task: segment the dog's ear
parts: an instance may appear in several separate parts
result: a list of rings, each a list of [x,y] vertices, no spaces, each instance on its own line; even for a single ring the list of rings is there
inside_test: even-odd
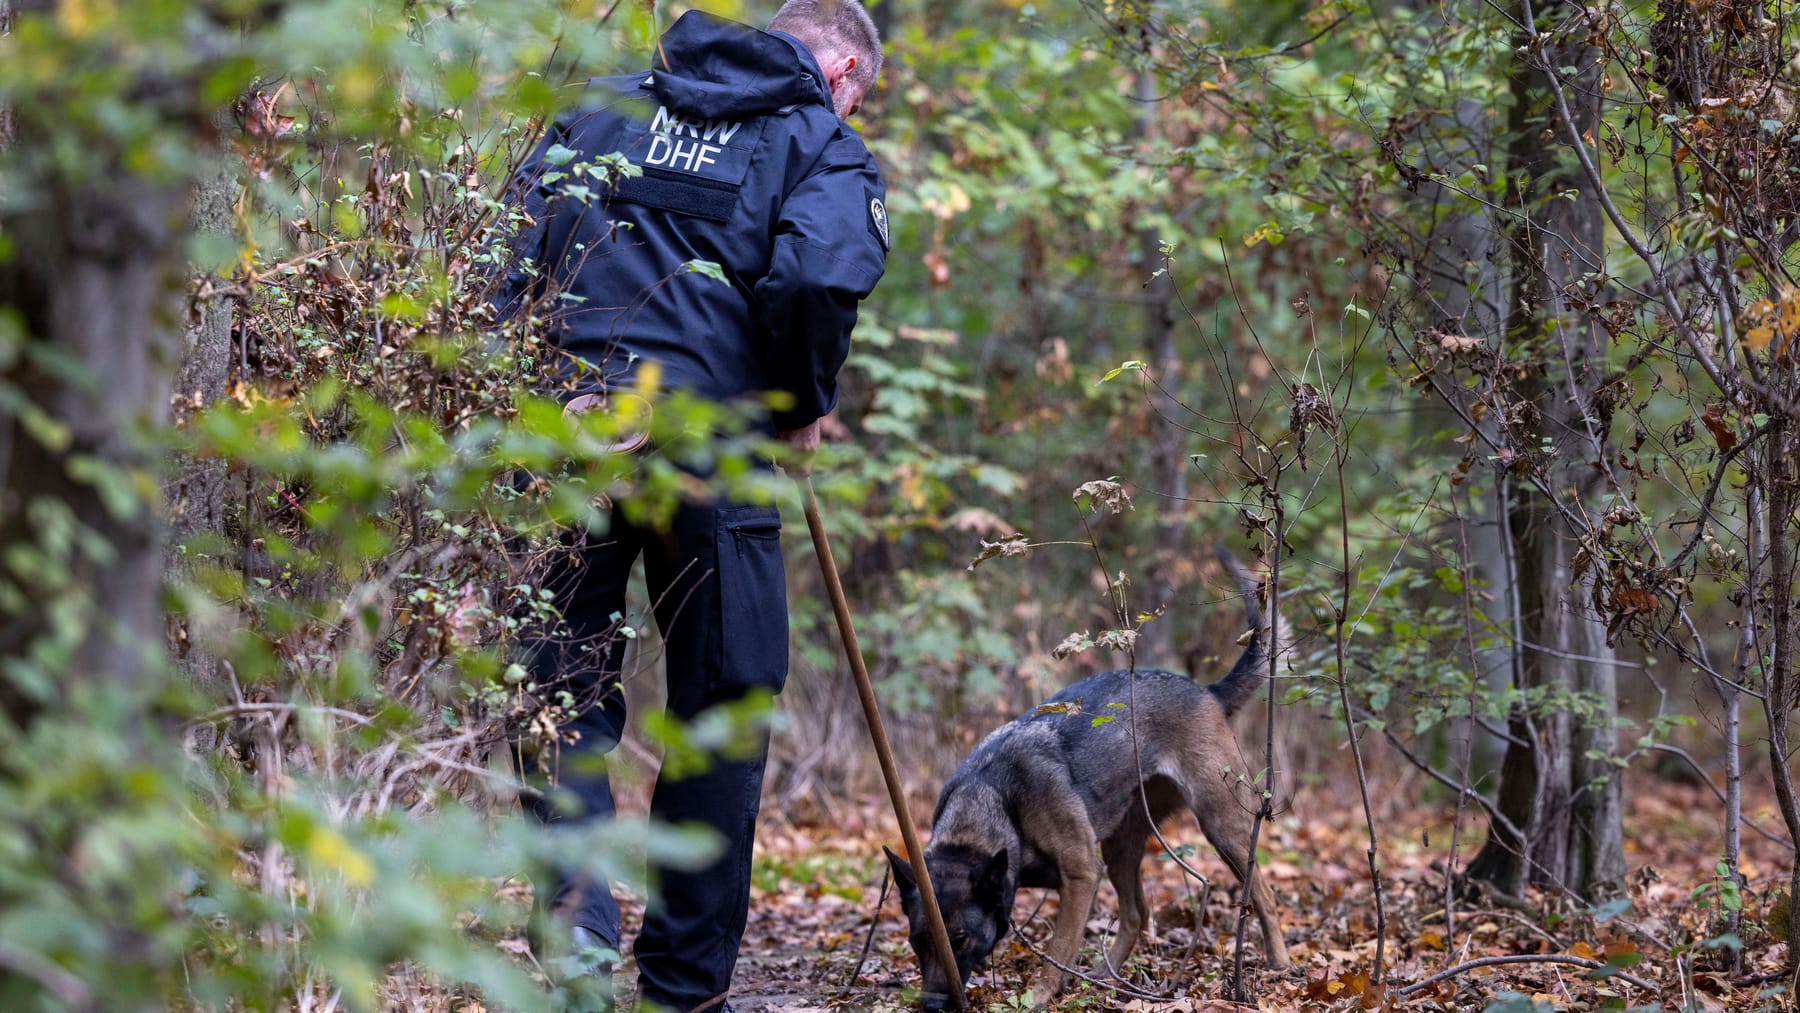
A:
[[[883,849],[886,855],[896,883],[903,899],[915,895],[918,890],[916,878],[909,862],[884,845]]]
[[[1010,908],[1010,898],[1006,896],[1006,888],[1009,859],[1008,852],[1003,848],[992,856],[975,879],[973,893],[983,909],[1004,905]]]

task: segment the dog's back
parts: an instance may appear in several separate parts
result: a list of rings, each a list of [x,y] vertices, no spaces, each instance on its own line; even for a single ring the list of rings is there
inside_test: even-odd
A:
[[[1255,578],[1229,554],[1220,551],[1221,562],[1243,591],[1250,632],[1244,649],[1225,676],[1205,687],[1180,673],[1160,669],[1116,670],[1097,674],[1066,687],[1029,712],[988,734],[945,783],[932,824],[940,825],[946,806],[964,785],[979,783],[999,792],[1010,810],[1033,804],[1031,792],[1046,779],[1071,781],[1092,813],[1094,797],[1134,795],[1139,784],[1157,774],[1173,774],[1164,761],[1169,755],[1215,743],[1235,743],[1225,722],[1253,698],[1267,674],[1269,636]],[[1134,763],[1117,763],[1121,748]]]
[[[1017,887],[1057,888],[1064,898],[1051,948],[1052,967],[1072,961],[1094,894],[1096,845],[1121,898],[1121,930],[1109,958],[1115,967],[1128,956],[1147,919],[1138,872],[1153,825],[1182,808],[1193,811],[1207,836],[1241,879],[1248,870],[1248,804],[1238,796],[1248,766],[1240,756],[1227,719],[1253,697],[1267,669],[1269,632],[1263,628],[1255,581],[1227,556],[1225,564],[1246,590],[1252,631],[1244,650],[1224,677],[1205,687],[1180,673],[1158,669],[1109,671],[1081,680],[986,737],[955,770],[940,793],[926,856],[946,914],[963,981],[1005,932]],[[936,1000],[944,979],[920,942],[921,925],[906,865],[890,852],[908,912],[929,1000]],[[1287,959],[1268,888],[1258,880],[1251,895],[1269,941],[1271,963],[1286,967]],[[1048,970],[1035,989],[1041,1003],[1060,986],[1060,975]]]
[[[1048,861],[1042,835],[1055,832],[1072,802],[1080,805],[1097,839],[1112,837],[1128,816],[1140,811],[1139,785],[1151,786],[1153,816],[1159,820],[1186,804],[1182,796],[1159,789],[1159,778],[1183,783],[1192,764],[1183,759],[1198,748],[1211,754],[1208,764],[1222,770],[1241,766],[1227,721],[1233,704],[1239,705],[1255,691],[1254,665],[1239,663],[1225,680],[1204,687],[1182,674],[1159,669],[1105,672],[1072,684],[1032,711],[989,734],[947,780],[933,818],[934,829],[956,827],[958,838],[975,830],[992,844],[992,825],[955,810],[969,805],[968,795],[991,793],[1020,833],[1020,886],[1057,886],[1058,872]]]

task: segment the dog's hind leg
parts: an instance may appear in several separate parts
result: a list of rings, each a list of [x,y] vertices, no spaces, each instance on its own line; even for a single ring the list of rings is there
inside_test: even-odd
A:
[[[1258,870],[1246,879],[1246,871],[1250,866],[1249,848],[1252,823],[1251,813],[1224,781],[1214,774],[1193,809],[1205,835],[1245,889],[1263,931],[1269,966],[1279,970],[1290,968],[1291,963],[1277,915],[1273,893]]]
[[[1120,833],[1102,842],[1101,851],[1108,875],[1118,895],[1119,911],[1119,925],[1117,935],[1106,956],[1111,973],[1122,978],[1124,965],[1144,933],[1147,921],[1147,905],[1142,886],[1141,865],[1144,855],[1144,840],[1139,834]]]

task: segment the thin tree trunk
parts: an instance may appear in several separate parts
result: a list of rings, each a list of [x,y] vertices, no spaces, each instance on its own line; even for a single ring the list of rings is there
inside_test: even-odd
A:
[[[1592,901],[1623,894],[1625,876],[1622,784],[1612,758],[1617,754],[1616,656],[1596,607],[1598,568],[1577,572],[1570,557],[1583,532],[1572,530],[1565,512],[1555,516],[1557,568],[1539,574],[1547,583],[1545,598],[1558,608],[1554,645],[1566,685],[1590,706],[1570,719],[1568,766],[1562,787],[1570,801],[1563,862],[1549,865],[1575,893]],[[1552,343],[1561,354],[1550,371],[1561,380],[1543,407],[1548,432],[1568,434],[1558,440],[1550,490],[1574,490],[1576,516],[1597,518],[1605,513],[1603,480],[1610,465],[1610,411],[1596,405],[1595,387],[1605,374],[1607,332],[1581,307],[1596,304],[1594,277],[1605,274],[1603,213],[1598,196],[1578,167],[1565,160],[1541,192],[1548,199],[1544,222],[1561,249],[1543,249],[1549,319],[1558,322]],[[1590,135],[1600,123],[1601,57],[1579,32],[1546,64],[1549,74],[1571,65],[1576,72],[1566,87],[1571,119],[1557,131],[1567,145],[1566,129],[1580,137]],[[1574,17],[1579,7],[1562,5]]]
[[[881,38],[886,42],[892,34],[896,11],[899,0],[872,0],[867,6],[868,12]]]
[[[1749,447],[1744,454],[1744,468],[1753,479],[1746,483],[1745,502],[1746,588],[1740,608],[1739,637],[1733,682],[1715,676],[1713,682],[1724,710],[1726,742],[1726,818],[1724,838],[1724,860],[1743,887],[1741,867],[1742,787],[1743,772],[1741,747],[1742,695],[1738,687],[1750,685],[1759,651],[1758,626],[1762,596],[1760,586],[1768,537],[1765,497],[1755,476],[1763,473],[1760,465],[1761,447]],[[1741,973],[1742,951],[1734,953],[1733,973]],[[1739,932],[1742,912],[1733,912],[1731,930]]]
[[[5,104],[0,104],[0,150],[10,147],[13,141],[14,131],[11,110]],[[0,0],[0,36],[10,35],[12,27],[12,7],[11,0]]]
[[[1428,180],[1419,185],[1419,197],[1431,201],[1430,228],[1419,270],[1429,291],[1415,329],[1476,337],[1497,346],[1502,340],[1508,282],[1500,266],[1501,231],[1491,210],[1471,204],[1461,193]],[[1481,585],[1472,596],[1479,614],[1478,631],[1491,645],[1474,651],[1475,678],[1491,692],[1501,693],[1514,678],[1516,663],[1510,604],[1511,565],[1506,546],[1506,472],[1494,468],[1475,481],[1482,491],[1470,494],[1471,513],[1466,528],[1465,574]],[[1435,174],[1454,179],[1476,165],[1497,162],[1485,103],[1463,99],[1446,115],[1433,118],[1421,143],[1421,160]],[[1452,724],[1450,755],[1460,758],[1468,751],[1472,780],[1484,781],[1498,767],[1505,741],[1466,718]],[[1414,440],[1426,445],[1440,434],[1461,429],[1462,421],[1445,402],[1435,399],[1422,403],[1412,424]],[[1477,421],[1492,444],[1497,428],[1493,416]],[[1461,453],[1445,440],[1439,444],[1444,453]],[[1449,380],[1442,389],[1456,390],[1461,381]]]
[[[1437,332],[1473,337],[1499,348],[1504,339],[1510,281],[1502,267],[1502,232],[1493,211],[1470,202],[1462,193],[1427,179],[1418,186],[1419,201],[1429,203],[1429,227],[1417,266],[1424,291],[1414,317],[1414,333],[1420,337]],[[1471,468],[1468,517],[1460,525],[1470,622],[1469,653],[1476,686],[1499,695],[1519,677],[1515,621],[1514,570],[1509,543],[1509,476],[1503,468]],[[1479,165],[1496,165],[1506,157],[1496,150],[1487,103],[1465,98],[1426,122],[1417,138],[1418,159],[1433,177],[1455,179]],[[1467,786],[1493,783],[1503,762],[1504,738],[1484,730],[1471,716],[1450,723],[1446,752]],[[1464,418],[1445,400],[1424,401],[1411,424],[1415,442],[1452,456],[1466,452],[1438,435],[1462,429]],[[1480,3],[1467,0],[1435,8],[1447,38],[1486,12]],[[1535,796],[1534,757],[1515,757],[1512,783],[1531,786],[1530,798]],[[1451,881],[1457,875],[1454,831],[1445,898],[1447,928],[1455,925]],[[1490,413],[1475,421],[1490,446],[1499,439],[1496,418]],[[1457,391],[1464,381],[1446,376],[1439,389]],[[1484,387],[1475,396],[1491,396]]]
[[[1771,638],[1764,704],[1768,721],[1769,752],[1778,805],[1791,839],[1800,842],[1800,796],[1796,792],[1792,773],[1793,751],[1791,735],[1793,712],[1800,703],[1800,687],[1795,683],[1795,588],[1796,564],[1793,533],[1795,511],[1800,508],[1800,496],[1796,495],[1795,455],[1800,452],[1800,441],[1791,436],[1796,421],[1778,414],[1772,421],[1766,461],[1769,540],[1768,544],[1767,619]],[[1789,868],[1789,933],[1788,968],[1791,988],[1800,986],[1800,948],[1795,946],[1796,899],[1800,897],[1800,861]]]
[[[1139,601],[1149,609],[1169,608],[1182,599],[1175,574],[1193,571],[1185,562],[1187,554],[1187,486],[1186,429],[1175,421],[1187,414],[1176,398],[1187,369],[1177,349],[1173,281],[1165,267],[1161,236],[1147,229],[1139,232],[1140,269],[1149,278],[1145,288],[1144,344],[1158,389],[1150,389],[1150,485],[1158,495],[1153,542],[1144,567],[1144,597]],[[1173,664],[1176,645],[1175,617],[1170,615],[1141,627],[1135,656],[1161,664]],[[1134,96],[1139,104],[1138,141],[1147,150],[1157,136],[1158,80],[1154,70],[1141,70],[1134,79]]]
[[[1563,595],[1569,585],[1568,546],[1551,506],[1537,489],[1519,489],[1513,534],[1519,563],[1516,576],[1520,598],[1527,688],[1554,690],[1572,685],[1572,664],[1557,654],[1566,638],[1567,613],[1563,611]],[[1532,744],[1535,751],[1535,796],[1521,828],[1527,830],[1525,880],[1535,885],[1550,886],[1559,882],[1566,865],[1571,798],[1568,778],[1572,723],[1569,713],[1560,711],[1527,713],[1520,722],[1520,741]]]
[[[1599,377],[1604,351],[1604,335],[1587,314],[1563,309],[1593,303],[1580,295],[1589,275],[1602,272],[1601,213],[1597,196],[1543,134],[1567,139],[1552,113],[1542,73],[1576,68],[1568,85],[1575,133],[1586,133],[1598,120],[1599,68],[1594,49],[1577,33],[1575,42],[1553,44],[1543,56],[1544,69],[1522,63],[1514,73],[1513,170],[1522,176],[1528,218],[1513,235],[1521,298],[1509,334],[1532,345],[1544,371],[1520,390],[1536,406],[1542,422],[1520,438],[1550,439],[1550,452],[1541,456],[1544,486],[1516,488],[1512,516],[1524,654],[1520,685],[1568,689],[1588,702],[1587,715],[1564,712],[1515,713],[1503,774],[1500,808],[1528,837],[1516,842],[1496,830],[1468,872],[1512,894],[1523,880],[1565,886],[1590,899],[1623,889],[1622,795],[1614,764],[1616,699],[1614,655],[1593,607],[1594,571],[1578,572],[1573,558],[1582,533],[1571,526],[1568,516],[1599,516],[1600,471],[1607,464],[1609,418],[1594,404],[1590,385]],[[1540,454],[1537,446],[1513,446],[1518,455]],[[1549,495],[1572,497],[1560,511]],[[1556,4],[1552,14],[1568,14],[1568,4]],[[1531,5],[1523,3],[1520,18],[1527,21]]]
[[[26,333],[24,352],[1,380],[23,391],[38,422],[27,424],[24,414],[0,420],[10,452],[0,483],[0,544],[42,549],[44,561],[29,577],[14,571],[15,608],[0,616],[0,663],[10,677],[0,682],[0,711],[22,726],[85,680],[103,680],[128,692],[145,687],[164,639],[160,603],[163,525],[155,505],[123,492],[146,486],[156,464],[146,456],[144,434],[167,418],[171,369],[179,344],[179,299],[183,285],[181,235],[188,197],[186,187],[114,173],[74,183],[54,178],[26,181],[43,199],[15,207],[0,220],[17,253],[0,264],[0,304],[20,314]],[[71,523],[97,537],[61,541],[44,536]],[[78,372],[57,367],[57,361],[74,363]]]
[[[176,422],[182,422],[223,397],[229,381],[234,303],[229,297],[197,290],[191,297],[183,352],[174,388]],[[166,492],[172,539],[176,545],[198,531],[222,531],[224,520],[224,465],[216,461],[184,460],[179,463]],[[191,219],[194,235],[229,242],[233,236],[233,210],[238,190],[236,173],[222,161],[216,171],[203,179],[195,189]],[[214,276],[197,278],[198,290],[224,280]]]
[[[234,300],[222,294],[207,294],[206,289],[223,281],[215,275],[197,277],[189,301],[185,344],[171,399],[176,426],[186,425],[200,412],[225,396],[230,373]],[[185,579],[188,568],[203,561],[195,537],[210,534],[212,546],[225,546],[229,472],[225,462],[215,456],[177,457],[164,493],[169,533],[164,579],[173,587]],[[238,182],[228,155],[222,157],[216,171],[196,185],[190,219],[195,235],[229,243],[234,234],[233,221]],[[203,687],[220,682],[220,661],[209,647],[214,638],[197,621],[199,617],[176,610],[170,617],[171,650],[185,676]],[[195,732],[203,737],[196,745],[204,749],[214,729],[204,725]]]

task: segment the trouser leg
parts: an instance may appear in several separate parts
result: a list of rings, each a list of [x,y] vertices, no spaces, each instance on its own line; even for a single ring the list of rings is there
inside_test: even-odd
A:
[[[770,508],[727,506],[682,508],[668,540],[646,550],[646,568],[667,650],[669,711],[684,721],[757,688],[779,692],[786,673],[787,617],[777,514]],[[724,844],[720,855],[704,869],[661,871],[636,945],[641,997],[677,1011],[689,1010],[728,991],[747,918],[754,834],[768,742],[763,731],[725,757],[717,757],[704,773],[683,778],[659,777],[652,800],[652,817],[668,823],[708,826]]]
[[[662,869],[634,949],[640,972],[640,995],[673,1010],[688,1010],[729,989],[747,919],[755,824],[758,812],[765,751],[750,761],[717,761],[705,774],[657,784],[652,806],[658,819],[678,824],[708,826],[724,843],[719,857],[707,867],[693,870]]]
[[[531,646],[530,668],[539,684],[570,694],[574,712],[562,729],[575,739],[531,760],[535,782],[547,795],[531,800],[531,812],[547,824],[581,824],[613,818],[616,810],[604,758],[622,739],[627,707],[619,674],[623,643],[615,617],[624,615],[626,585],[638,550],[635,533],[617,517],[607,535],[588,535],[591,543],[560,556],[544,581],[563,617],[567,635],[544,637]],[[621,935],[621,912],[608,884],[567,866],[557,869],[550,889],[539,893],[541,914],[553,913],[560,924],[587,928],[617,949]]]

